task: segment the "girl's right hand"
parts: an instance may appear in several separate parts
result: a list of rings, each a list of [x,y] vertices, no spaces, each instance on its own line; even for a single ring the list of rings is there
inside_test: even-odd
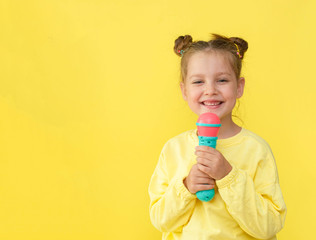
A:
[[[190,171],[188,176],[185,178],[183,182],[186,188],[193,194],[194,194],[199,191],[207,190],[212,189],[215,187],[215,180],[205,173],[200,170],[199,169],[197,164],[193,165]]]

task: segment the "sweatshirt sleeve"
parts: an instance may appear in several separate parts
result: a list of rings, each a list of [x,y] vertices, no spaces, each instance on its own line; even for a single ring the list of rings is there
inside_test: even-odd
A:
[[[216,182],[220,194],[226,205],[229,212],[238,223],[243,230],[253,237],[260,239],[268,239],[272,237],[282,229],[284,225],[286,213],[286,208],[280,188],[277,170],[275,162],[272,153],[268,153],[267,158],[259,161],[255,174],[253,178],[244,170],[237,168],[234,164],[232,171],[224,178]]]
[[[193,210],[196,200],[196,195],[190,193],[184,185],[182,177],[178,177],[172,178],[170,182],[168,177],[164,162],[165,158],[163,152],[162,152],[155,170],[153,174],[149,185],[150,207],[150,216],[152,224],[161,232],[181,232],[184,225],[188,222]]]

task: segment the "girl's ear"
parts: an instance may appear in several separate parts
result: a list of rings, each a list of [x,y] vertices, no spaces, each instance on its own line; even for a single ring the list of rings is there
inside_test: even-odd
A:
[[[239,98],[243,96],[244,89],[245,83],[245,78],[241,77],[243,78],[241,78],[238,80],[237,91],[237,98]]]
[[[184,100],[187,101],[187,95],[186,94],[184,82],[181,82],[180,85],[181,90],[182,94]]]

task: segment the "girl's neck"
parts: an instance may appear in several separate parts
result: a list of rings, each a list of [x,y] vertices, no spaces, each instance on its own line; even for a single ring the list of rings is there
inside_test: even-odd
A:
[[[234,136],[240,132],[241,131],[241,127],[234,123],[231,117],[226,117],[228,118],[221,119],[221,123],[222,125],[220,128],[218,135],[218,139],[223,139],[228,138]]]

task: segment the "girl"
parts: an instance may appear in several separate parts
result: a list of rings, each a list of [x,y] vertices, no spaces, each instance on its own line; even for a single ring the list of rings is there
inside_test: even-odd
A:
[[[201,239],[223,240],[238,239],[276,239],[276,234],[283,228],[286,212],[286,208],[280,188],[277,169],[273,155],[269,146],[264,140],[255,134],[235,124],[232,119],[232,111],[236,102],[243,94],[245,79],[240,76],[243,57],[248,47],[247,42],[240,38],[228,38],[213,34],[214,38],[208,42],[202,41],[192,42],[192,37],[188,35],[179,37],[175,42],[174,52],[181,57],[181,74],[182,80],[180,84],[183,97],[192,111],[198,115],[207,112],[216,113],[221,120],[222,125],[219,132],[216,150],[206,146],[198,146],[197,130],[191,130],[183,133],[169,140],[163,148],[157,165],[151,179],[149,187],[150,203],[150,215],[153,225],[163,233],[163,239],[186,239],[190,240]],[[197,199],[195,192],[215,188],[215,197],[210,202],[203,202]]]

